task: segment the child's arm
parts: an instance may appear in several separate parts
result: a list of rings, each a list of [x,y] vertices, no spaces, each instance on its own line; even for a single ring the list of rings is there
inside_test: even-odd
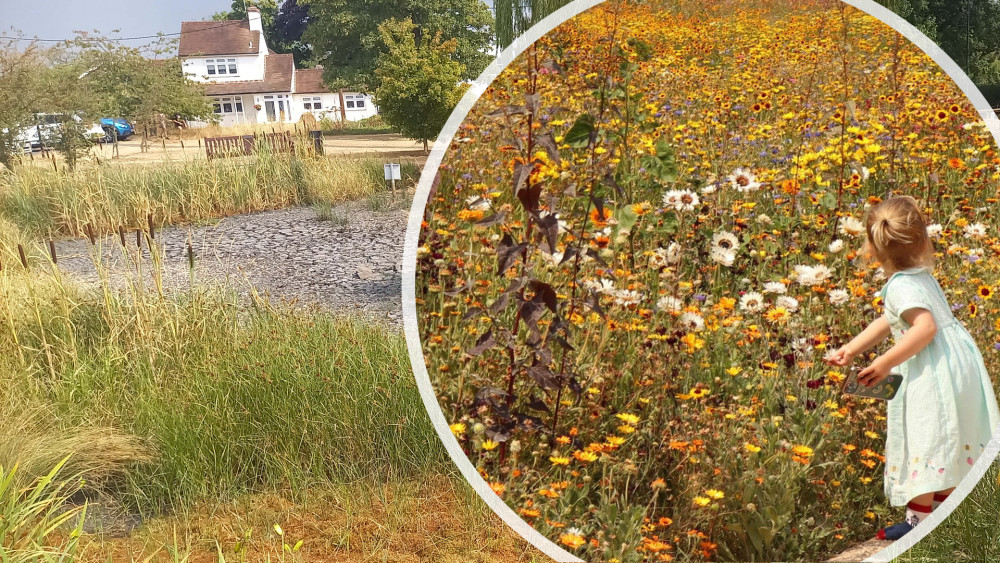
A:
[[[845,366],[850,364],[856,356],[866,351],[885,339],[890,335],[890,327],[886,318],[883,315],[871,323],[867,328],[848,343],[832,354],[828,360],[832,364],[840,366]]]
[[[929,310],[921,308],[913,308],[902,312],[901,317],[911,325],[900,340],[884,354],[876,358],[871,365],[860,372],[858,376],[858,381],[867,386],[875,385],[885,378],[891,369],[901,364],[919,352],[931,342],[936,334],[937,327],[932,314]]]

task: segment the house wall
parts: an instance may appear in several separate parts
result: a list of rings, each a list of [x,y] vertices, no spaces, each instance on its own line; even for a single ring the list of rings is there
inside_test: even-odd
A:
[[[221,55],[219,56],[191,57],[182,60],[182,70],[192,81],[201,82],[220,82],[254,80],[262,80],[264,76],[264,55],[241,55],[227,56]],[[236,59],[238,74],[208,75],[207,60],[217,60],[219,59]]]
[[[293,95],[293,103],[296,113],[296,121],[305,111],[310,111],[319,119],[326,117],[333,121],[341,121],[340,96],[338,92],[328,93],[297,94]],[[377,109],[370,95],[363,95],[351,92],[344,92],[345,102],[353,102],[346,105],[344,113],[347,121],[357,121],[377,114]],[[305,109],[306,102],[313,104],[318,96],[322,106],[321,110]],[[363,107],[356,107],[360,98],[364,103]]]

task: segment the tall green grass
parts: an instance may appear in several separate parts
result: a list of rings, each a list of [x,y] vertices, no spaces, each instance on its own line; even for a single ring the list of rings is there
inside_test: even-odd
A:
[[[67,508],[67,500],[80,486],[79,476],[65,476],[65,460],[56,464],[46,473],[27,486],[20,486],[23,478],[17,465],[5,467],[0,464],[0,560],[4,563],[31,563],[72,561],[78,544],[83,522],[83,508]]]
[[[382,159],[331,158],[279,155],[265,151],[257,156],[168,162],[147,165],[101,165],[82,167],[73,172],[52,170],[46,167],[20,166],[14,172],[0,171],[0,236],[4,235],[3,221],[15,225],[28,237],[53,236],[82,236],[88,224],[99,232],[113,232],[120,226],[140,228],[151,214],[157,224],[176,224],[249,212],[322,202],[335,203],[365,198],[385,190]],[[404,182],[415,182],[419,172],[414,163],[404,163],[403,170]]]
[[[1000,561],[1000,495],[1000,461],[995,461],[975,488],[949,516],[948,518],[913,547],[895,560],[904,563],[914,563],[930,561],[967,562],[985,562]]]
[[[93,449],[94,439],[81,429],[109,429],[136,446],[131,459],[114,458],[107,481],[126,504],[148,514],[207,498],[224,499],[250,492],[313,486],[319,483],[384,482],[444,469],[446,458],[422,407],[401,336],[382,327],[319,312],[293,313],[257,300],[251,308],[224,290],[197,290],[171,298],[160,287],[141,287],[135,276],[123,292],[112,291],[106,277],[103,290],[83,294],[38,267],[31,272],[11,267],[0,271],[0,392],[9,405],[30,405],[47,413],[46,443],[67,445],[55,451]],[[13,429],[0,425],[0,442],[15,438]]]

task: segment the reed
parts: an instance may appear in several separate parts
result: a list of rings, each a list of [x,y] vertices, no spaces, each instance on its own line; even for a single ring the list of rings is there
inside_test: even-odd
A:
[[[18,167],[15,172],[0,173],[0,243],[15,244],[31,239],[52,236],[85,236],[89,224],[96,234],[114,233],[119,227],[146,228],[150,217],[156,225],[185,223],[243,213],[324,202],[335,203],[366,198],[384,191],[383,161],[375,158],[313,158],[265,153],[252,157],[191,160],[144,165],[105,165],[81,167],[72,172],[29,166]],[[415,163],[404,163],[404,184],[414,184],[419,173]]]

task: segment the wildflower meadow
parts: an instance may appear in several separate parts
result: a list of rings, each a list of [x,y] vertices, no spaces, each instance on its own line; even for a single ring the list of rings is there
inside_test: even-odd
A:
[[[540,532],[586,561],[823,560],[902,516],[882,495],[885,403],[841,394],[844,370],[830,368],[822,359],[879,315],[884,272],[861,255],[866,207],[894,194],[914,195],[925,207],[937,253],[935,272],[959,318],[975,336],[993,375],[1000,374],[996,289],[1000,287],[998,224],[988,210],[997,203],[1000,169],[995,142],[963,92],[925,53],[888,26],[859,10],[834,0],[610,1],[578,15],[525,50],[485,91],[452,140],[427,203],[418,254],[416,289],[419,326],[428,371],[453,432],[494,492]]]

